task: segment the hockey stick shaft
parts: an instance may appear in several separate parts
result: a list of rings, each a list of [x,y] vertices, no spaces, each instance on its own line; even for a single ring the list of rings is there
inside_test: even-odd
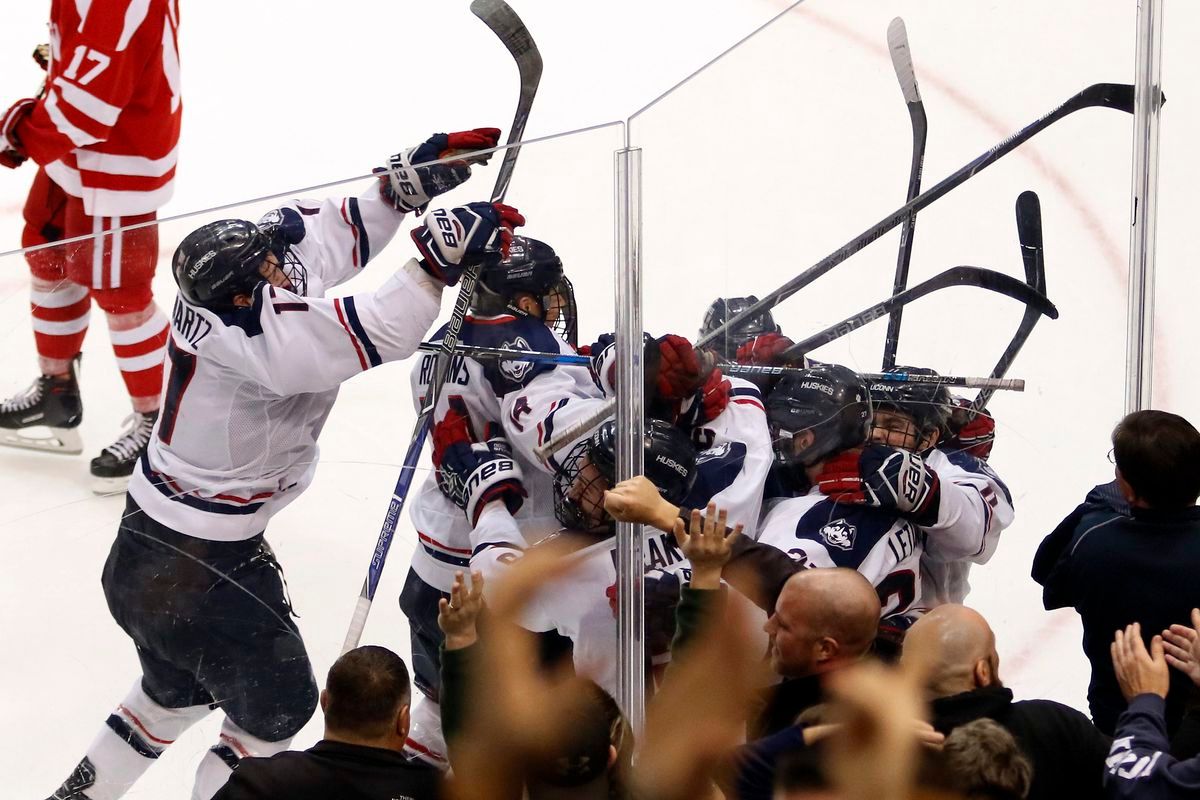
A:
[[[960,266],[946,271],[897,295],[854,314],[795,344],[782,353],[785,358],[798,359],[815,349],[838,339],[889,313],[894,309],[905,305],[933,292],[954,286],[971,286],[1000,293],[1022,302],[1041,313],[1057,317],[1057,309],[1043,296],[1027,284],[1006,274],[976,267]]]
[[[1049,316],[1056,317],[1058,313],[1053,304],[1026,283],[1007,275],[978,267],[960,266],[946,271],[895,296],[861,311],[792,346],[783,354],[785,358],[797,359],[813,349],[837,339],[873,321],[889,314],[894,308],[901,307],[935,291],[953,286],[973,286],[1000,293],[1021,301]],[[593,414],[560,433],[535,450],[536,455],[544,461],[570,443],[578,439],[613,415],[616,400],[609,400]]]
[[[1025,191],[1016,200],[1016,219],[1027,283],[1044,295],[1046,290],[1040,204],[1038,196],[1033,191]],[[1040,319],[1042,315],[1032,308],[1027,308],[1013,337],[990,374],[994,378],[1003,378]],[[985,409],[991,398],[994,390],[984,386],[971,405],[971,417]]]
[[[433,414],[439,400],[481,270],[478,264],[464,270],[452,315],[442,340],[434,377],[418,419],[395,487],[342,649],[343,653],[358,646],[393,538],[416,471],[416,467],[432,425]],[[503,0],[472,0],[471,9],[500,39],[517,64],[521,83],[517,108],[507,141],[507,147],[491,196],[492,202],[501,202],[506,195],[512,176],[529,112],[541,77],[542,61],[537,47],[521,20]]]
[[[1126,84],[1095,84],[1078,93],[1064,103],[1009,137],[884,218],[858,236],[744,310],[698,340],[697,347],[707,344],[746,320],[774,307],[903,222],[908,216],[924,208],[965,182],[1034,136],[1075,111],[1090,107],[1105,107],[1133,113],[1133,87]]]
[[[1024,391],[1024,381],[1020,379],[1006,379],[998,380],[983,377],[935,376],[902,372],[862,373],[862,378],[873,381],[887,381],[944,385],[971,388],[990,388],[994,390]],[[584,355],[518,350],[467,345],[460,345],[457,351],[460,355],[478,360],[508,360],[555,364],[567,366],[590,366],[591,358]],[[777,376],[801,372],[802,368],[795,367],[720,363],[718,368],[727,375],[762,376]],[[441,352],[436,344],[426,343],[419,346],[423,352]]]
[[[927,119],[913,67],[906,30],[902,18],[896,17],[889,26],[887,36],[893,66],[905,100],[912,128],[912,153],[906,202],[911,202],[920,192],[927,135]],[[907,216],[902,226],[892,295],[900,293],[907,287],[915,230],[916,212]],[[882,360],[882,369],[889,370],[895,366],[903,309],[899,307],[890,313]]]

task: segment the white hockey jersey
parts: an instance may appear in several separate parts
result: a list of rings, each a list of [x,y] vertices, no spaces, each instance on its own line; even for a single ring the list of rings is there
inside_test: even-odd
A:
[[[758,541],[787,553],[800,566],[806,568],[845,567],[859,571],[875,586],[881,600],[883,617],[897,615],[918,616],[925,610],[921,594],[920,564],[924,535],[909,522],[879,508],[839,502],[824,495],[815,486],[807,494],[780,500],[769,509],[760,527]]]
[[[927,534],[921,562],[922,596],[927,607],[950,603],[962,603],[970,589],[968,577],[971,565],[986,563],[995,551],[1001,532],[1013,522],[1015,512],[1009,491],[993,470],[984,462],[964,452],[948,453],[935,449],[926,456],[926,464],[937,472],[942,486],[943,497],[948,497],[953,488],[964,501],[942,509],[937,525],[923,529]]]
[[[501,402],[506,395],[522,389],[543,374],[555,373],[554,384],[565,386],[578,397],[598,394],[587,367],[512,360],[478,360],[456,355],[435,411],[435,421],[444,418],[454,397],[467,407],[474,433],[480,440],[501,433]],[[412,568],[424,582],[446,593],[451,588],[455,570],[467,570],[473,552],[480,544],[463,512],[439,490],[432,472],[416,493],[409,514],[418,535],[418,547],[414,550]],[[467,316],[459,338],[464,345],[520,350],[574,354],[573,348],[537,319],[505,315],[486,317]],[[559,528],[554,513],[552,476],[533,464],[521,451],[515,451],[528,496],[515,518],[525,539],[532,544]],[[436,369],[437,354],[425,353],[411,373],[412,395],[419,412]],[[440,343],[446,331],[445,325],[432,339]]]
[[[362,197],[320,201],[298,201],[273,213],[273,222],[302,227],[304,237],[290,249],[305,271],[304,286],[292,292],[262,283],[254,290],[253,306],[218,314],[177,299],[172,314],[168,353],[171,365],[163,407],[146,455],[140,460],[129,487],[130,494],[153,519],[183,533],[212,540],[241,540],[263,531],[270,517],[297,497],[310,484],[318,457],[317,440],[342,382],[366,369],[411,356],[439,312],[441,284],[430,279],[412,259],[376,290],[339,298],[325,299],[326,290],[354,276],[395,234],[404,216],[385,203],[374,185]]]

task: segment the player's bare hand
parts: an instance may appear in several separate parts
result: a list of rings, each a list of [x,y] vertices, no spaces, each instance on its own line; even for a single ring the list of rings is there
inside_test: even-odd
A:
[[[618,521],[646,524],[651,525],[665,532],[672,532],[679,509],[662,498],[654,484],[644,476],[636,476],[619,483],[604,494],[604,509]]]
[[[1169,665],[1186,674],[1196,685],[1200,686],[1200,609],[1193,609],[1191,613],[1192,627],[1178,624],[1174,624],[1162,633],[1165,657]]]
[[[472,570],[470,588],[466,586],[463,572],[459,571],[455,573],[449,600],[445,598],[439,599],[438,625],[445,635],[445,646],[447,650],[462,649],[475,643],[478,637],[476,624],[479,613],[483,605],[483,595],[484,579],[481,572]]]
[[[1143,641],[1139,623],[1134,622],[1123,630],[1118,629],[1110,649],[1115,673],[1122,692],[1127,701],[1141,694],[1156,694],[1165,699],[1169,686],[1169,671],[1164,653],[1163,638],[1159,634],[1153,637],[1148,652]]]
[[[727,512],[724,508],[718,511],[715,503],[709,503],[703,516],[699,510],[692,509],[690,523],[686,531],[683,521],[676,517],[674,524],[674,535],[685,557],[689,560],[692,570],[691,587],[698,589],[719,589],[722,568],[731,558],[733,539],[743,531],[740,524],[732,531],[727,528]]]

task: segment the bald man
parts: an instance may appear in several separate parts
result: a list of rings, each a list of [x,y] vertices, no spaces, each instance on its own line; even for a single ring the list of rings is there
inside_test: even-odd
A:
[[[993,632],[985,618],[976,611],[961,605],[945,604],[927,613],[910,628],[903,644],[902,661],[915,657],[916,653],[929,654],[933,662],[926,685],[930,700],[935,729],[947,734],[960,725],[982,718],[992,719],[1011,732],[1035,768],[1028,799],[1101,797],[1104,763],[1111,740],[1096,729],[1085,715],[1074,709],[1049,700],[1014,701],[1012,691],[1004,686],[999,675],[1000,660]]]

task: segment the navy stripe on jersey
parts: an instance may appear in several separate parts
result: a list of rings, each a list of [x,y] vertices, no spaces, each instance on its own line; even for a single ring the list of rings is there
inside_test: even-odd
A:
[[[755,399],[762,402],[762,396],[760,391],[756,387],[748,386],[741,386],[731,389],[729,397],[746,397]]]
[[[462,567],[470,567],[470,559],[451,555],[436,549],[422,542],[423,549],[431,558],[453,566]]]
[[[371,366],[380,366],[382,360],[376,347],[371,341],[356,312],[354,296],[347,296],[342,300],[347,313],[348,322],[357,338],[362,342]]]
[[[989,464],[965,451],[959,450],[942,450],[951,463],[967,472],[982,475],[995,482],[1004,494],[1008,504],[1012,506],[1012,497],[1009,489]]]
[[[263,506],[263,502],[254,502],[236,506],[210,501],[181,492],[171,486],[169,478],[158,473],[149,467],[147,458],[144,454],[139,460],[143,474],[152,486],[168,499],[208,513],[231,515],[251,515],[255,513]]]
[[[359,256],[359,266],[361,267],[366,265],[370,257],[370,251],[368,234],[362,220],[357,198],[349,198],[349,209],[351,220],[357,232],[357,236]]]
[[[249,307],[236,308],[232,310],[219,313],[215,315],[228,327],[237,327],[243,330],[249,338],[264,333],[260,317],[264,307],[266,289],[270,288],[270,284],[265,281],[257,286],[253,293],[253,304]]]

